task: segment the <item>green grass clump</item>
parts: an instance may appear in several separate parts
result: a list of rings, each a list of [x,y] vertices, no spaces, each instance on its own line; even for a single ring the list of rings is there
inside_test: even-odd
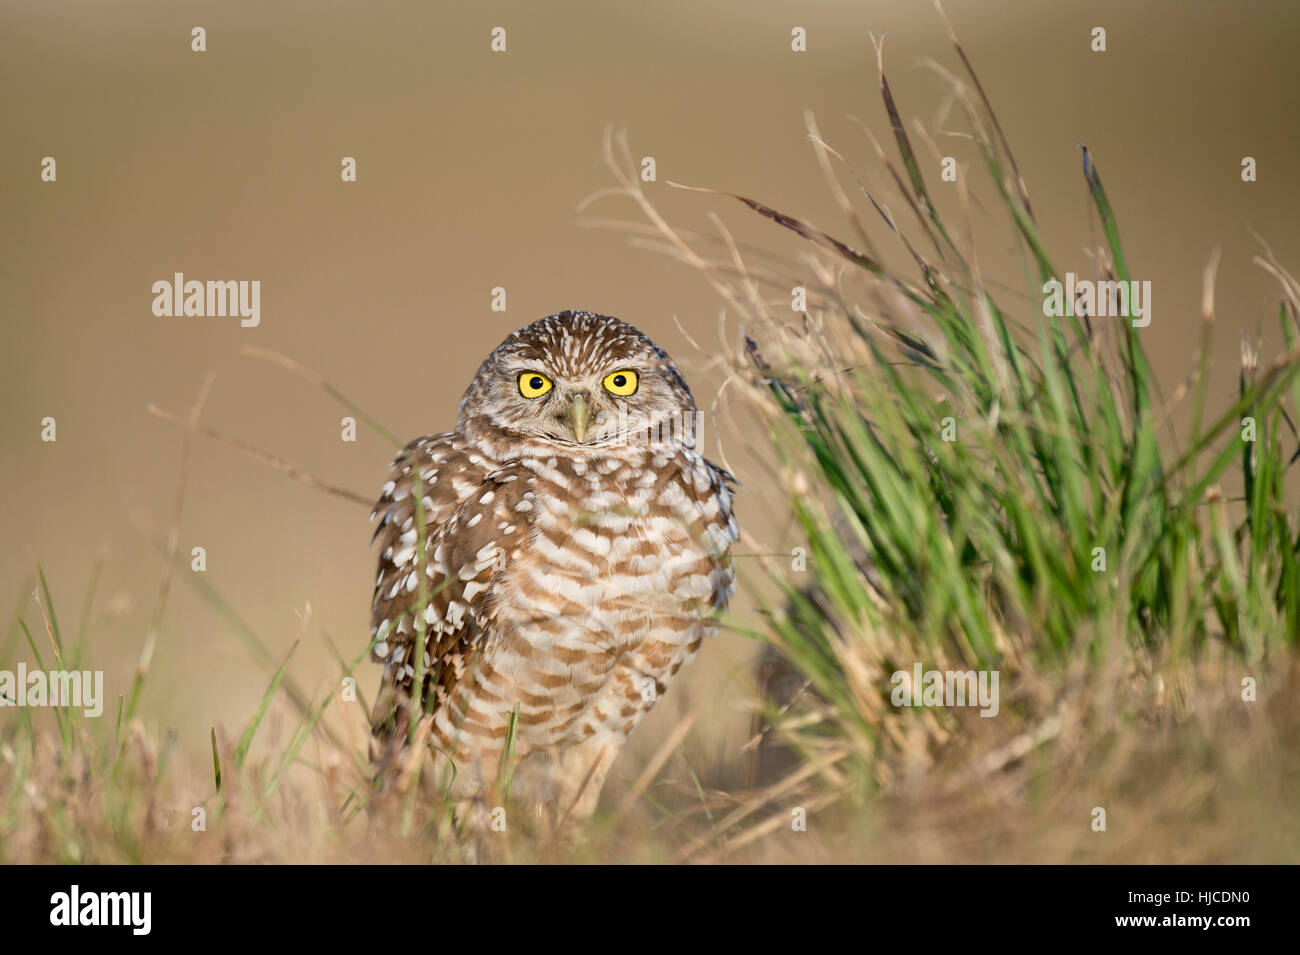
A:
[[[966,215],[949,218],[934,200],[883,70],[878,77],[903,172],[875,145],[900,201],[896,215],[856,177],[866,214],[878,213],[884,235],[904,252],[904,270],[887,264],[836,178],[832,159],[845,162],[808,121],[811,140],[857,245],[752,199],[722,192],[809,243],[797,260],[741,248],[734,240],[678,232],[659,215],[612,139],[606,142],[608,165],[674,255],[704,275],[742,324],[732,374],[767,427],[807,557],[807,573],[785,561],[767,560],[766,639],[779,648],[805,684],[769,714],[811,766],[833,754],[836,771],[817,770],[827,792],[897,792],[918,771],[941,771],[968,792],[995,770],[1021,770],[1010,792],[1019,799],[1067,760],[1075,771],[1047,788],[1056,793],[1128,785],[1152,752],[1187,760],[1171,776],[1184,786],[1228,738],[1249,750],[1248,694],[1293,708],[1295,650],[1300,639],[1300,529],[1293,493],[1300,404],[1300,285],[1269,256],[1262,263],[1283,285],[1277,316],[1287,351],[1266,366],[1244,348],[1238,392],[1213,411],[1206,411],[1215,266],[1205,271],[1201,352],[1189,379],[1166,397],[1153,378],[1141,328],[1120,317],[1045,315],[1044,283],[1066,279],[1047,249],[1011,150],[969,61],[953,37],[970,82],[948,76],[999,213],[1006,214],[1023,268],[1023,296],[984,278],[971,228],[967,169],[952,189]],[[971,720],[969,712],[902,709],[890,704],[891,676],[918,663],[928,669],[997,670],[1001,677],[1001,719]],[[1094,280],[1132,280],[1114,211],[1092,156],[1084,147],[1082,180],[1101,228]],[[809,307],[790,321],[791,288],[805,288]],[[711,260],[693,248],[712,240],[727,254]],[[1034,767],[1025,758],[1054,740],[1059,744]],[[1189,412],[1191,429],[1180,438],[1172,423]],[[1108,765],[1107,751],[1132,757],[1128,766]]]

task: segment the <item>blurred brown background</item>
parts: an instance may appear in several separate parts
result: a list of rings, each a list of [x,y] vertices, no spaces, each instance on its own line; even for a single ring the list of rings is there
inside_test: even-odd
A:
[[[647,188],[673,223],[706,230],[713,210],[741,237],[793,252],[794,240],[727,199],[669,190],[665,178],[738,191],[846,236],[802,126],[805,108],[869,183],[885,183],[868,143],[846,114],[858,115],[888,144],[868,30],[887,33],[886,64],[903,115],[934,126],[946,89],[921,58],[959,68],[936,12],[921,0],[613,3],[57,2],[10,0],[0,8],[0,90],[5,134],[0,156],[0,490],[0,600],[38,620],[29,591],[35,560],[46,568],[64,628],[72,629],[98,554],[107,553],[89,660],[106,669],[110,716],[138,658],[163,567],[154,535],[170,525],[179,474],[181,430],[146,413],[149,402],[185,414],[210,368],[217,376],[203,421],[333,482],[370,494],[382,483],[391,448],[363,428],[355,445],[339,440],[341,409],[317,388],[237,351],[247,343],[275,349],[320,372],[404,439],[452,426],[456,401],[482,357],[512,329],[567,306],[612,313],[640,326],[676,357],[704,403],[718,383],[675,327],[674,316],[704,345],[714,343],[721,302],[692,271],[577,220],[579,201],[612,183],[599,154],[606,125],[627,129],[635,156],[654,155],[660,182]],[[1075,142],[1090,145],[1116,210],[1134,277],[1153,281],[1154,317],[1145,337],[1167,391],[1188,371],[1199,320],[1200,274],[1214,246],[1222,246],[1215,387],[1235,387],[1239,335],[1266,320],[1265,355],[1278,350],[1275,282],[1252,263],[1258,230],[1290,268],[1299,267],[1300,73],[1295,55],[1300,8],[1289,2],[948,0],[946,7],[1012,142],[1059,266],[1087,273],[1088,209]],[[335,672],[321,628],[350,656],[365,645],[373,568],[366,509],[315,492],[202,437],[193,446],[180,544],[207,548],[207,580],[279,655],[296,631],[294,612],[310,600],[314,622],[293,670],[307,689],[325,693]],[[142,712],[178,730],[185,750],[202,752],[210,725],[242,726],[267,682],[229,627],[190,587],[188,559],[179,566]],[[261,327],[243,330],[236,319],[154,317],[151,284],[179,270],[188,278],[262,281]],[[702,705],[705,726],[732,723],[753,645],[734,634],[717,640],[669,700]],[[779,527],[759,520],[765,472],[728,445],[746,488],[737,508],[752,530]],[[987,260],[997,263],[1010,236],[1001,217],[986,217]],[[630,202],[600,200],[585,215],[637,218]],[[657,712],[635,744],[651,748],[672,714]],[[966,142],[936,135],[941,147],[978,169]],[[340,182],[341,157],[356,156],[359,182]],[[1107,28],[1108,53],[1090,52],[1091,27]],[[508,53],[491,53],[489,30],[507,28]],[[1259,182],[1240,182],[1245,155],[1259,160]],[[40,420],[57,418],[58,443],[41,443]],[[207,53],[190,52],[191,27],[207,29]],[[492,287],[507,288],[508,312],[489,310]],[[41,157],[57,159],[58,182],[41,182]],[[807,29],[808,52],[790,51],[792,27]],[[734,758],[733,734],[718,734],[717,755]],[[890,245],[863,202],[862,214],[882,246]],[[364,664],[359,684],[370,693],[377,675]],[[926,168],[932,190],[947,202],[935,168]],[[1016,270],[996,276],[1022,289]]]

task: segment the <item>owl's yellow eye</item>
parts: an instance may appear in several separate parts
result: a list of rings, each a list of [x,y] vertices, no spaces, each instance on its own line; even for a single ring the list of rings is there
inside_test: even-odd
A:
[[[549,378],[535,371],[526,371],[521,373],[518,378],[518,385],[520,393],[523,397],[530,399],[540,397],[552,389],[553,383]]]
[[[634,394],[638,387],[638,377],[636,371],[626,370],[612,372],[603,379],[604,387],[614,395],[626,397]]]

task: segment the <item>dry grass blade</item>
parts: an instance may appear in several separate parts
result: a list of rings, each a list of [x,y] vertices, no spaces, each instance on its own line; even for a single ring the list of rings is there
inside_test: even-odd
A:
[[[834,152],[823,140],[817,125],[814,112],[809,110],[804,112],[805,124],[810,138],[816,147],[815,153],[824,178],[832,194],[842,213],[850,223],[874,259],[879,257],[854,207],[841,187],[826,155]],[[836,153],[837,157],[848,166],[843,157]]]
[[[365,424],[395,447],[401,447],[404,442],[362,409],[351,399],[319,373],[302,365],[293,359],[272,350],[256,346],[246,345],[240,348],[240,354],[271,362],[287,370],[321,388],[334,399],[350,411]]]
[[[951,242],[938,216],[936,208],[931,198],[914,151],[892,94],[883,65],[883,35],[878,43],[872,35],[877,57],[877,69],[881,93],[904,167],[911,185],[911,193],[899,182],[900,191],[909,199],[923,228],[942,256],[942,250],[931,233],[926,218],[932,222],[946,241]]]
[[[44,626],[54,654],[54,659],[57,667],[62,668],[63,664],[62,649],[51,620],[50,612],[42,598],[40,590],[39,587],[32,592],[41,615]]]
[[[747,846],[789,824],[790,820],[782,814],[776,814],[732,838],[713,851],[694,860],[697,864],[710,865],[719,862],[722,858]],[[832,805],[846,795],[842,792],[827,792],[816,797],[802,808],[807,815],[812,815]]]
[[[681,254],[685,261],[698,271],[723,299],[736,308],[738,313],[745,313],[745,308],[728,284],[719,281],[711,269],[662,216],[646,196],[635,173],[628,171],[636,167],[625,134],[619,134],[616,138],[611,127],[606,127],[603,140],[603,154],[606,165],[620,186],[612,193],[632,199],[658,232]],[[579,212],[592,202],[598,196],[590,196],[579,205]],[[618,154],[614,151],[617,144]]]
[[[1195,377],[1195,395],[1192,414],[1191,434],[1193,441],[1199,435],[1203,417],[1208,380],[1212,339],[1215,315],[1215,292],[1217,272],[1221,250],[1216,247],[1203,273],[1202,282],[1201,323],[1197,365],[1193,373]]]
[[[932,288],[937,288],[936,279],[938,274],[923,257],[899,227],[892,213],[871,192],[856,174],[852,173],[860,189],[877,213],[916,262]],[[910,207],[941,260],[945,258],[943,249],[930,227],[922,207],[910,193],[874,136],[866,126],[859,124],[871,141],[883,166],[889,171],[899,191]],[[846,158],[832,147],[820,140],[815,140],[822,151],[833,155],[852,172]]]
[[[711,831],[694,839],[678,852],[677,861],[685,861],[709,843],[712,839],[772,802],[793,791],[803,783],[826,770],[852,754],[852,750],[846,747],[834,750],[813,761],[807,762],[783,779],[764,789],[723,818]]]
[[[972,81],[996,133],[1000,144],[1013,172],[1018,193],[1025,210],[1032,221],[1033,215],[1026,185],[1018,167],[1006,136],[978,77],[970,61],[961,45],[939,0],[934,0],[936,9],[943,22],[951,42]]]
[[[195,402],[186,421],[187,426],[182,443],[182,458],[172,523],[168,535],[164,570],[147,635],[137,664],[137,668],[125,711],[125,720],[128,724],[134,716],[143,684],[150,668],[173,578],[180,537],[180,528],[183,516],[190,455],[192,448],[192,436],[215,379],[215,373],[209,372],[205,378]]]
[[[1264,247],[1267,257],[1253,256],[1252,261],[1271,274],[1282,286],[1285,295],[1291,307],[1292,316],[1300,316],[1300,282],[1287,271],[1277,260],[1270,246],[1260,237],[1256,234],[1256,238]]]
[[[421,718],[416,727],[410,747],[404,759],[397,780],[396,791],[405,795],[410,792],[421,772],[429,739],[432,731],[434,719],[433,715],[428,715]]]
[[[364,495],[346,488],[331,484],[285,462],[280,459],[241,440],[222,433],[208,427],[199,425],[189,420],[151,404],[147,407],[150,413],[163,420],[184,425],[195,431],[229,446],[250,458],[310,487],[358,503],[369,509],[374,505],[374,497]]]
[[[811,241],[835,252],[856,265],[877,274],[883,274],[883,269],[876,260],[841,241],[803,222],[756,201],[734,193],[703,187],[694,186],[668,181],[668,185],[680,189],[726,196],[737,200],[767,218]]]
[[[616,818],[621,818],[629,813],[692,729],[698,717],[698,712],[691,711],[679,721],[670,734],[665,738],[643,770],[638,776],[627,793],[620,802],[615,812]]]

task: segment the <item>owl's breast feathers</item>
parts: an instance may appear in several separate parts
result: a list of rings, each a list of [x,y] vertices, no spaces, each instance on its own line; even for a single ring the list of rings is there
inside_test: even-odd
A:
[[[382,737],[405,731],[404,711],[415,672],[416,614],[421,612],[426,630],[426,690],[435,718],[434,735],[444,747],[499,744],[517,712],[522,742],[542,745],[581,740],[616,727],[627,733],[669,679],[694,654],[733,589],[729,547],[737,537],[728,475],[690,449],[665,445],[584,448],[581,454],[564,453],[552,443],[524,442],[508,455],[456,432],[416,439],[399,454],[376,508],[381,554],[372,607],[373,659],[385,665],[384,689],[374,711],[375,732]],[[424,522],[424,554],[420,548],[419,516]]]

